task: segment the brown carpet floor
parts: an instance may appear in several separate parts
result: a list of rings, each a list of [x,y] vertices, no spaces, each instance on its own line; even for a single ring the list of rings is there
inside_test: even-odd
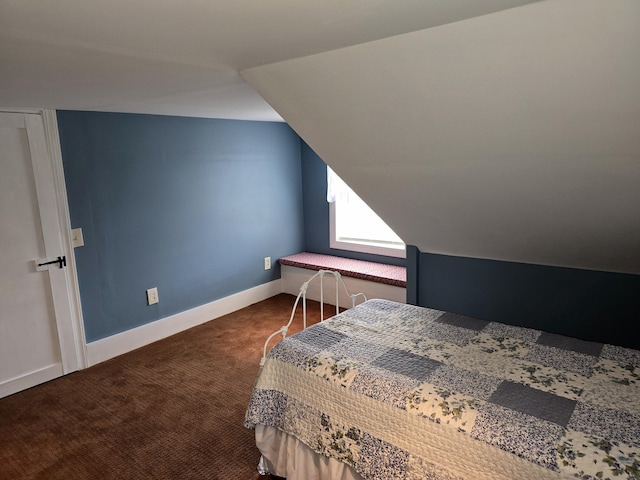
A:
[[[253,432],[243,426],[244,416],[266,337],[288,321],[295,297],[282,294],[121,356],[0,400],[0,480],[73,479],[225,479],[242,480],[271,478],[258,476],[256,468],[260,454],[254,444]],[[317,319],[317,304],[310,303],[310,318]],[[291,333],[298,331],[302,321],[294,323]]]

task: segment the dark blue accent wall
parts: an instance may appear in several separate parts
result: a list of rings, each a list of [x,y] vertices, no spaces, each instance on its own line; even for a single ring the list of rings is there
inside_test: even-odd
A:
[[[304,207],[304,227],[305,251],[313,253],[329,255],[387,264],[405,266],[405,259],[401,258],[376,255],[330,248],[329,205],[327,201],[327,181],[326,164],[305,142],[301,140],[302,176]]]
[[[601,342],[640,349],[640,337],[634,333],[640,310],[640,275],[634,275],[469,258],[456,257],[419,252],[415,247],[410,247],[407,268],[407,297],[409,303],[471,316],[486,320],[533,328],[592,341]]]
[[[59,111],[58,121],[72,227],[83,228],[85,246],[75,249],[86,337],[91,342],[280,278],[278,258],[304,250],[300,139],[285,123],[276,123],[108,113]],[[146,288],[158,287],[160,303],[151,307],[146,304]],[[272,258],[273,270],[263,271],[263,259],[266,255]]]

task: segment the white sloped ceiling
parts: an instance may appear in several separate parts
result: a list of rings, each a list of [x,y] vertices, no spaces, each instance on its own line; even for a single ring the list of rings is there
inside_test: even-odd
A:
[[[283,121],[278,115],[239,75],[238,71],[261,65],[336,49],[474,17],[530,3],[538,0],[326,0],[319,1],[275,0],[260,2],[253,0],[111,0],[104,2],[77,0],[45,1],[0,1],[0,106],[110,111],[220,118]]]
[[[351,185],[408,244],[416,245],[422,252],[640,274],[640,3],[636,0],[549,0],[470,19],[341,49],[245,70],[241,74],[337,173]]]

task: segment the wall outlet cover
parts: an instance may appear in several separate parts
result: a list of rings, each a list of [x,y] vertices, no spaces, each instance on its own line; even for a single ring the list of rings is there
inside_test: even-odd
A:
[[[158,304],[159,300],[157,287],[155,287],[150,289],[146,290],[147,296],[147,301],[148,305]]]

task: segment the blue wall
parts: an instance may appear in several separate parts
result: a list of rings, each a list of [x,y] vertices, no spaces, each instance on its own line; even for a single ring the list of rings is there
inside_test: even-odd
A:
[[[72,228],[82,227],[86,246],[75,249],[86,336],[88,343],[280,278],[277,258],[302,251],[304,243],[300,154],[300,139],[286,124],[107,113],[59,111],[58,120]],[[146,304],[146,289],[158,286],[160,303],[151,307]],[[263,271],[263,259],[272,256],[272,271]]]
[[[305,251],[313,253],[323,254],[402,266],[406,265],[405,259],[401,258],[367,254],[330,248],[329,205],[327,201],[327,183],[326,164],[305,142],[301,140],[302,175],[304,208],[304,227]]]
[[[407,264],[408,287],[407,298],[409,303],[471,316],[486,320],[528,327],[568,336],[640,349],[640,338],[634,331],[640,309],[640,275],[633,275],[468,258],[422,253],[412,246],[408,248]]]
[[[455,257],[420,252],[409,246],[406,260],[330,249],[329,244],[329,208],[326,198],[326,165],[286,124],[107,113],[58,111],[58,121],[72,227],[83,228],[85,246],[75,250],[87,342],[94,341],[280,278],[279,257],[305,251],[407,266],[407,299],[411,303],[510,324],[526,326],[580,338],[640,348],[640,338],[631,332],[640,312],[640,276]],[[157,286],[161,303],[147,307],[145,290]],[[272,256],[272,271],[263,271],[263,257]]]

